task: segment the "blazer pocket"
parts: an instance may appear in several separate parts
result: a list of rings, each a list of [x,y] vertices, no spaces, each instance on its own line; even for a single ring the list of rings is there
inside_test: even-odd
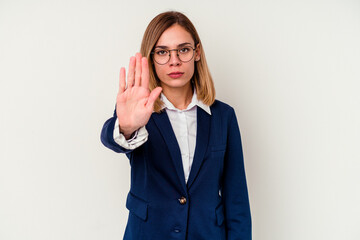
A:
[[[223,204],[220,204],[215,210],[216,217],[218,226],[221,226],[224,221],[224,213]]]
[[[211,151],[214,152],[222,152],[226,150],[226,145],[214,145],[212,146],[211,147]]]
[[[224,157],[224,156],[226,149],[226,145],[213,145],[215,146],[211,146],[211,155],[217,157]]]
[[[132,194],[130,191],[127,197],[126,206],[126,207],[128,210],[143,220],[146,221],[148,212],[148,203]]]

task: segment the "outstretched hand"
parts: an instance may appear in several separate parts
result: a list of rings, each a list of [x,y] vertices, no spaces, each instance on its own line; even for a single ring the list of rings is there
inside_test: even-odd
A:
[[[130,58],[130,60],[127,78],[127,85],[124,77],[126,76],[125,68],[122,67],[120,71],[119,90],[116,102],[116,109],[117,117],[119,122],[120,130],[128,139],[131,135],[131,134],[141,127],[146,125],[153,111],[154,103],[162,91],[162,87],[157,87],[150,92],[149,87],[149,77],[150,79],[148,62],[146,57],[142,57],[140,53],[137,53],[136,55]]]

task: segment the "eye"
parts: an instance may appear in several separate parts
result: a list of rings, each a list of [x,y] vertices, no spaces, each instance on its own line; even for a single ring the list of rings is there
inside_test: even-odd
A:
[[[190,47],[186,47],[179,49],[179,53],[188,53],[190,51]]]
[[[157,54],[155,55],[164,56],[162,55],[167,55],[168,53],[168,51],[166,50],[158,50],[154,52]]]

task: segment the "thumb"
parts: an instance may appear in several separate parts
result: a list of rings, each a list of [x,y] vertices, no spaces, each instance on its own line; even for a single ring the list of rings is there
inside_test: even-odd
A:
[[[159,96],[162,90],[162,88],[160,87],[156,87],[156,88],[152,90],[150,94],[147,102],[146,107],[147,108],[152,110],[154,105],[154,103]]]

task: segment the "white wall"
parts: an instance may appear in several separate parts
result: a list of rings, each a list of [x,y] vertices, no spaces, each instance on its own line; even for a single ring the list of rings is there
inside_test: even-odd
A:
[[[171,9],[182,11],[193,21],[201,36],[217,89],[217,98],[231,104],[236,110],[241,130],[253,220],[253,235],[255,240],[355,240],[360,239],[360,187],[359,114],[360,98],[360,2],[356,0],[249,1],[141,1],[42,1],[0,0],[0,160],[0,240],[121,239],[125,227],[127,215],[125,200],[129,187],[129,165],[126,158],[103,147],[99,138],[102,125],[113,113],[118,85],[118,73],[121,66],[127,66],[129,57],[139,50],[142,35],[149,21],[160,12]]]

